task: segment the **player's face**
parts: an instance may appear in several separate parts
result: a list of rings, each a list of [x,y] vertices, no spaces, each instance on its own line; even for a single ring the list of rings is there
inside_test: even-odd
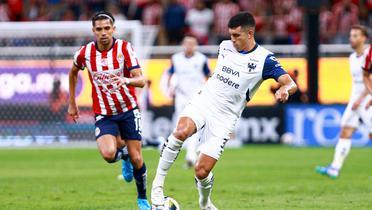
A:
[[[240,51],[244,49],[248,46],[248,41],[251,35],[249,34],[251,33],[249,29],[244,29],[240,26],[236,28],[229,28],[229,31],[231,39],[236,50]]]
[[[108,45],[110,42],[112,38],[113,34],[115,30],[115,26],[113,26],[109,19],[102,19],[104,20],[99,20],[95,21],[95,25],[93,28],[93,32],[98,42],[103,45]]]
[[[184,48],[184,50],[186,54],[190,54],[194,53],[194,50],[195,52],[197,46],[197,42],[195,38],[191,37],[186,37],[183,42],[182,44]]]
[[[362,33],[359,29],[352,29],[350,32],[349,39],[351,47],[354,49],[358,48],[360,45],[364,45],[365,41],[365,38]]]

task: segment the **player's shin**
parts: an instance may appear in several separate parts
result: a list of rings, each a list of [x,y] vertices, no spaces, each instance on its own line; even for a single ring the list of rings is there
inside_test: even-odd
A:
[[[338,142],[335,148],[334,158],[332,163],[331,166],[333,168],[340,170],[350,150],[351,146],[351,140],[349,139],[343,139],[341,138]]]
[[[164,143],[163,148],[161,152],[159,161],[157,169],[156,175],[153,182],[153,188],[160,186],[161,188],[164,184],[165,176],[166,176],[168,171],[176,159],[181,149],[183,142],[175,137],[174,135],[169,135],[168,140]]]
[[[143,163],[142,167],[138,169],[134,169],[133,174],[136,181],[136,185],[138,194],[138,198],[141,199],[147,199],[146,192],[147,175],[147,171],[145,163]]]
[[[207,206],[210,199],[210,195],[213,187],[214,177],[213,173],[211,171],[208,176],[205,178],[200,180],[196,177],[195,176],[196,184],[199,194],[199,204],[202,209],[206,207]]]

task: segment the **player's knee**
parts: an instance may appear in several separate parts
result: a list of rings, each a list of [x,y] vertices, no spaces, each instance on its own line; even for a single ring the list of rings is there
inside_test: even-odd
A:
[[[116,153],[116,149],[105,149],[101,151],[101,152],[103,159],[109,163],[112,163],[115,158]]]
[[[190,135],[190,133],[188,127],[185,125],[180,125],[179,127],[178,125],[176,129],[173,133],[174,136],[178,139],[182,141],[186,140]]]
[[[132,154],[130,157],[131,162],[134,168],[140,168],[142,166],[143,162],[143,160],[140,154]]]
[[[195,169],[195,176],[200,180],[205,178],[209,175],[210,171],[211,170],[209,170],[204,166],[200,164],[196,164]]]

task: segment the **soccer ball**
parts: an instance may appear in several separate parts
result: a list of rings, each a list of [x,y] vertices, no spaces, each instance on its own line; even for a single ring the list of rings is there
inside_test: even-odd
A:
[[[166,196],[164,199],[164,207],[160,207],[152,206],[152,210],[180,210],[180,208],[178,202],[174,199],[170,197]]]

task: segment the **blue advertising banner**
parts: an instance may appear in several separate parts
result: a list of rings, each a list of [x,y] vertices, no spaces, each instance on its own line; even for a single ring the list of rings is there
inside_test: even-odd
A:
[[[285,129],[287,137],[290,136],[294,145],[303,146],[334,146],[337,142],[339,138],[340,126],[342,115],[346,107],[345,105],[286,105],[285,116],[286,122]],[[362,122],[353,136],[352,141],[352,146],[372,146],[372,140],[369,139],[369,134],[368,129]]]

